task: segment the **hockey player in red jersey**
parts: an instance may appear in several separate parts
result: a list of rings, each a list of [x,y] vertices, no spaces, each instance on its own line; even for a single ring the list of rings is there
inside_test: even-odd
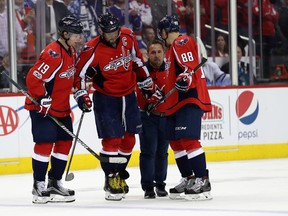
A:
[[[61,183],[62,176],[65,170],[69,152],[72,144],[72,137],[68,134],[50,118],[46,116],[48,114],[54,116],[61,122],[71,131],[73,130],[72,124],[70,104],[70,95],[74,82],[76,55],[75,44],[80,42],[83,29],[82,23],[76,17],[68,16],[59,21],[58,30],[60,37],[57,41],[50,43],[42,52],[38,60],[32,68],[28,72],[26,80],[29,95],[33,97],[39,104],[35,104],[27,97],[25,103],[25,109],[29,110],[32,124],[33,141],[35,142],[34,151],[32,158],[32,164],[34,181],[32,193],[33,195],[32,203],[63,202],[72,202],[76,199],[74,190],[64,188]],[[76,92],[74,96],[78,103],[79,108],[86,112],[90,111],[89,108],[93,105],[85,89]],[[48,173],[48,183],[47,188],[45,181],[48,168],[49,159],[51,163],[51,168]]]
[[[109,13],[99,16],[98,23],[100,35],[86,43],[79,56],[79,61],[76,66],[78,84],[79,88],[85,88],[85,80],[88,76],[92,81],[94,90],[93,97],[95,120],[97,128],[98,137],[102,139],[102,149],[99,155],[106,157],[115,155],[126,157],[129,162],[135,142],[135,134],[139,133],[142,126],[135,93],[136,80],[140,88],[148,94],[153,92],[154,85],[147,69],[143,62],[142,57],[137,44],[137,41],[131,30],[127,28],[120,28],[118,19]],[[105,175],[105,183],[104,187],[106,200],[121,200],[124,196],[128,192],[129,188],[125,180],[130,176],[126,169],[127,164],[100,163]]]
[[[211,103],[206,84],[204,73],[201,68],[192,74],[193,69],[199,64],[198,55],[198,50],[197,45],[193,38],[185,35],[180,35],[179,30],[179,20],[174,16],[166,16],[158,22],[158,34],[164,40],[167,47],[166,57],[167,71],[167,78],[165,88],[166,93],[175,87],[177,90],[172,93],[165,101],[167,108],[167,118],[166,131],[170,145],[174,152],[176,162],[182,177],[180,184],[170,189],[170,199],[184,198],[188,200],[211,199],[210,192],[211,188],[206,167],[206,161],[205,154],[199,141],[201,134],[201,119],[204,112],[211,111]],[[179,195],[185,192],[185,196]]]

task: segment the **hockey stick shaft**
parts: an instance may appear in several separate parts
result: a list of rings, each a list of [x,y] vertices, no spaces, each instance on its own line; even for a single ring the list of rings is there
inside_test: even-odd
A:
[[[87,145],[78,137],[74,134],[61,122],[55,117],[49,114],[46,115],[50,118],[60,127],[74,139],[75,139],[88,151],[101,162],[108,163],[126,163],[127,161],[127,159],[123,157],[102,157],[100,156],[96,153]],[[16,82],[8,75],[4,72],[0,72],[2,74],[21,92],[32,101],[35,105],[39,105],[39,103],[30,95]]]
[[[70,160],[69,160],[67,169],[66,173],[65,180],[68,181],[72,180],[74,177],[75,176],[71,173],[69,173],[71,164],[73,159],[74,153],[76,147],[77,139],[79,135],[82,124],[84,117],[85,112],[82,112],[79,123],[78,128],[76,134],[76,139],[75,137],[71,153]]]
[[[201,61],[190,73],[191,76],[194,73],[201,67],[206,63],[207,59],[207,52],[204,45],[202,41],[199,37],[196,37],[198,46],[199,44],[199,49],[202,55],[202,57]],[[153,105],[147,112],[147,115],[151,115],[149,114],[154,111],[157,107],[169,97],[176,89],[174,86],[173,88],[166,93],[161,99],[154,104]]]

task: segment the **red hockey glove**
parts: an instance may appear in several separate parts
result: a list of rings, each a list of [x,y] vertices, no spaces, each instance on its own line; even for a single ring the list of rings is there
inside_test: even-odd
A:
[[[192,82],[192,77],[190,73],[185,72],[180,74],[179,75],[176,79],[175,88],[179,91],[186,92],[188,91],[190,86]]]
[[[74,93],[74,98],[77,102],[78,103],[78,107],[84,112],[89,112],[92,110],[90,109],[92,106],[92,102],[87,91],[85,90],[79,90]]]
[[[155,104],[160,100],[163,98],[163,94],[158,88],[153,95],[149,98],[147,100],[146,110],[147,112],[151,112],[154,105]],[[164,102],[163,100],[162,104]]]
[[[52,98],[51,100],[50,95],[46,95],[44,96],[40,96],[37,101],[39,103],[38,106],[38,112],[44,115],[44,117],[47,115],[51,105],[52,101]]]

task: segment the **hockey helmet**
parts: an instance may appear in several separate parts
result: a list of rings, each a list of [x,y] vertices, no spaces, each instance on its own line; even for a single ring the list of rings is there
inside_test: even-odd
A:
[[[115,31],[119,29],[120,28],[120,24],[118,18],[117,18],[113,15],[111,13],[107,13],[99,16],[98,20],[98,24],[101,30],[105,33],[110,33]]]
[[[64,33],[62,32],[67,32],[77,34],[82,34],[83,32],[83,25],[80,20],[73,16],[69,15],[61,19],[58,24],[58,31],[61,36]]]
[[[175,15],[167,15],[161,19],[158,24],[158,32],[161,33],[163,29],[168,33],[171,32],[179,32],[180,30],[180,25],[178,19]]]

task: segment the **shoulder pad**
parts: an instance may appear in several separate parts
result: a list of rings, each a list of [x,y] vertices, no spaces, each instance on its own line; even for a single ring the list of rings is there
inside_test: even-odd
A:
[[[121,33],[126,34],[133,34],[133,31],[130,29],[125,27],[121,27],[123,28],[120,28]]]

